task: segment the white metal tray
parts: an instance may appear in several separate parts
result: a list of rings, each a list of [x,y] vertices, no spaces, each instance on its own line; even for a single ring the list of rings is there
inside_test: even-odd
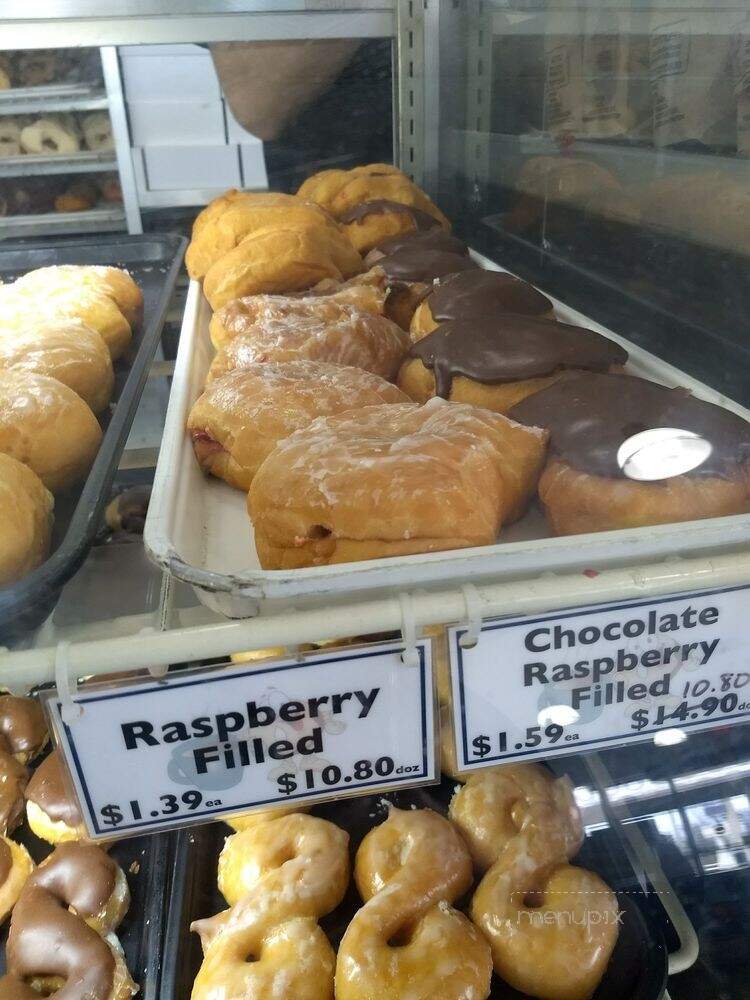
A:
[[[144,537],[149,557],[172,575],[193,585],[202,603],[229,618],[246,618],[281,607],[279,601],[330,603],[366,592],[409,590],[453,583],[527,579],[545,572],[590,571],[700,553],[734,551],[750,543],[750,514],[638,529],[549,538],[541,512],[534,506],[524,519],[503,532],[496,545],[294,570],[262,570],[254,547],[252,526],[246,512],[245,494],[201,473],[185,428],[190,408],[201,392],[214,353],[208,333],[211,310],[197,282],[190,283],[167,417]],[[588,326],[621,343],[630,353],[629,371],[668,385],[684,385],[698,396],[727,407],[750,419],[745,409],[556,300],[556,313],[561,320]],[[491,260],[474,255],[486,267],[500,270]]]

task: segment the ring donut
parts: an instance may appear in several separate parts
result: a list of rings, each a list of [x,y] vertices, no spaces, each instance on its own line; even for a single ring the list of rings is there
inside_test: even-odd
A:
[[[60,156],[71,155],[79,151],[80,147],[79,139],[74,132],[64,126],[60,122],[50,118],[41,118],[26,127],[21,131],[20,141],[23,151],[28,154],[43,155],[55,155]]]

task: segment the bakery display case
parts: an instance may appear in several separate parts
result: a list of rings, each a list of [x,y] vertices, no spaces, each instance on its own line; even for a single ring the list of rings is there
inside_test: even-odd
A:
[[[28,11],[0,10],[0,174],[0,191],[29,177],[54,204],[67,171],[119,181],[123,201],[116,221],[85,210],[85,241],[59,240],[0,220],[0,470],[0,687],[0,767],[10,791],[0,806],[0,995],[93,997],[214,998],[653,1000],[750,996],[744,938],[750,900],[750,688],[745,639],[750,589],[750,387],[746,328],[750,206],[750,11],[744,3],[583,0],[309,0],[287,3],[132,0],[110,13],[85,0],[43,0]],[[114,148],[34,153],[24,132],[34,111],[61,131],[32,141],[67,143],[89,115],[110,115]],[[72,942],[62,961],[47,947],[54,934]],[[33,754],[14,730],[35,721]]]

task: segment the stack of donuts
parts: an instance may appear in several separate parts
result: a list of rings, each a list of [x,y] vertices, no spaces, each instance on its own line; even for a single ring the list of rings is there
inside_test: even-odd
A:
[[[557,321],[550,299],[511,274],[480,269],[439,209],[401,171],[385,164],[316,173],[292,196],[231,191],[208,206],[196,219],[186,264],[214,310],[209,332],[217,353],[187,425],[201,469],[245,493],[261,567],[285,569],[492,544],[504,526],[520,518],[537,494],[553,534],[570,534],[743,513],[750,510],[750,424],[732,412],[626,373],[627,353],[620,344],[592,330]]]
[[[218,860],[218,886],[229,907],[217,915],[196,920],[191,928],[200,934],[204,956],[192,989],[192,1000],[208,1000],[216,996],[316,1000],[486,1000],[493,990],[493,974],[525,995],[550,1000],[587,1000],[602,979],[618,937],[619,911],[616,896],[596,874],[570,863],[584,841],[581,821],[568,778],[557,778],[537,764],[485,768],[457,787],[446,814],[427,808],[397,808],[387,803],[386,820],[369,828],[353,854],[354,882],[362,903],[357,909],[349,892],[349,832],[327,819],[285,807],[227,820],[236,831],[228,837]],[[364,812],[361,801],[337,804],[335,818],[359,833]],[[329,926],[347,926],[336,951],[318,922],[333,912]],[[382,804],[364,800],[368,817],[383,816]]]
[[[85,828],[59,752],[50,753],[29,779],[27,764],[42,753],[49,740],[42,710],[34,699],[1,695],[0,700],[0,824],[0,923],[11,917],[5,955],[6,974],[0,978],[0,996],[20,1000],[59,995],[90,1000],[128,1000],[138,991],[126,967],[121,945],[114,933],[127,911],[130,898],[125,874],[103,849],[85,842]],[[52,846],[52,852],[36,867],[26,847],[9,838],[24,818],[24,801],[28,824],[34,834]]]
[[[108,408],[114,388],[113,364],[128,348],[133,332],[142,321],[143,299],[141,291],[127,272],[113,267],[64,265],[37,269],[0,288],[0,586],[14,582],[36,568],[45,559],[50,543],[54,495],[71,490],[86,476],[99,448],[102,432],[97,416]]]

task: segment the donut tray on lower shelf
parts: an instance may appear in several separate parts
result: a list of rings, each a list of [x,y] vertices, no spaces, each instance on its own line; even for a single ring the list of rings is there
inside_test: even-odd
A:
[[[306,602],[323,606],[340,599],[433,586],[455,586],[467,582],[528,580],[550,572],[579,572],[642,564],[676,556],[687,558],[710,552],[729,551],[750,542],[750,515],[740,515],[693,522],[551,538],[540,510],[534,504],[523,520],[503,530],[495,545],[291,570],[262,570],[257,556],[244,493],[201,473],[185,428],[190,409],[202,391],[213,354],[208,331],[211,311],[199,284],[193,280],[189,289],[162,443],[144,537],[149,558],[173,576],[193,586],[201,602],[226,617],[240,619],[271,612],[281,601]],[[589,327],[623,345],[631,355],[626,371],[666,385],[686,387],[698,397],[726,407],[750,419],[749,411],[553,298],[559,320]],[[492,261],[474,254],[479,263],[490,269],[499,269]]]
[[[171,846],[175,841],[171,834],[127,839],[113,845],[108,851],[126,875],[131,898],[129,910],[115,933],[122,946],[128,970],[139,988],[137,996],[141,1000],[159,1000],[162,965],[165,961],[164,940],[167,917],[165,901],[168,897],[167,880],[171,862]],[[25,822],[10,837],[26,846],[36,864],[52,853],[52,847],[34,835]],[[5,948],[9,924],[7,920],[0,933],[0,976],[5,973]]]
[[[605,975],[592,1000],[657,1000],[664,995],[667,972],[667,954],[652,897],[646,897],[612,830],[608,827],[591,832],[573,862],[597,873],[616,891],[622,916],[618,939]],[[162,972],[160,1000],[188,1000],[202,959],[200,938],[189,930],[191,921],[213,915],[227,908],[217,886],[217,861],[225,839],[232,831],[221,822],[178,832],[172,867],[172,894],[165,940],[165,959]],[[430,808],[445,814],[457,782],[446,778],[439,786],[344,800],[313,808],[313,814],[332,821],[349,832],[351,859],[367,832],[386,818],[389,802],[401,808]],[[342,904],[319,923],[336,949],[353,915],[362,904],[352,880]],[[493,975],[490,1000],[521,1000],[522,995]],[[465,909],[465,900],[455,903]]]
[[[0,645],[9,644],[42,622],[54,606],[64,583],[77,571],[89,550],[99,529],[111,486],[148,374],[148,370],[159,340],[182,260],[186,241],[178,235],[145,235],[141,236],[108,236],[25,246],[0,243],[0,280],[9,281],[33,269],[60,264],[110,265],[126,268],[142,290],[144,298],[144,319],[124,357],[115,363],[115,385],[110,407],[99,417],[104,433],[97,455],[86,479],[82,485],[55,497],[55,519],[50,554],[44,563],[17,583],[0,588]]]

